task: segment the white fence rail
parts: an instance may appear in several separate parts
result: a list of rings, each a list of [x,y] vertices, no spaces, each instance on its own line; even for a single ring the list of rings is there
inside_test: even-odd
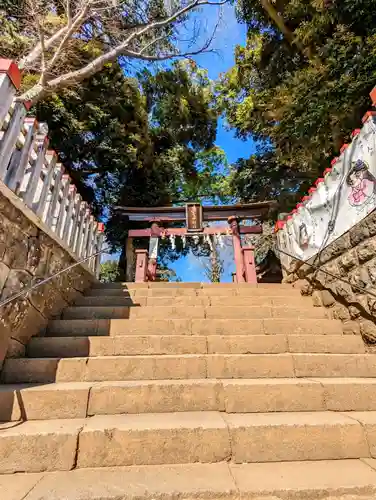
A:
[[[82,199],[65,168],[59,161],[56,152],[48,149],[48,128],[46,124],[37,122],[35,118],[26,117],[28,106],[13,100],[20,83],[20,73],[16,65],[10,60],[0,59],[0,180],[10,188],[63,242],[79,259],[86,257],[101,250],[104,238],[103,225],[95,220],[87,203]],[[88,260],[88,266],[95,274],[99,275],[100,256]]]

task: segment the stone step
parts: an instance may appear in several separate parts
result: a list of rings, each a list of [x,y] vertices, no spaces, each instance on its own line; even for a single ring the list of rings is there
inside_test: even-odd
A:
[[[365,346],[360,336],[317,335],[229,335],[225,336],[171,335],[165,335],[101,337],[33,337],[29,343],[27,350],[28,357],[83,357],[135,355],[195,354],[275,354],[288,352],[305,353],[357,354],[365,352]]]
[[[144,297],[174,297],[178,296],[201,297],[223,296],[230,297],[238,296],[247,297],[284,297],[287,295],[290,297],[301,297],[300,290],[293,288],[289,285],[287,289],[279,285],[275,285],[275,288],[245,287],[230,287],[196,288],[180,288],[176,287],[162,288],[134,288],[128,289],[119,287],[115,288],[93,288],[85,292],[85,296],[117,296],[137,298]]]
[[[146,318],[165,319],[163,318],[176,319],[184,318],[189,319],[259,319],[268,318],[321,319],[328,317],[328,311],[324,308],[278,307],[244,306],[234,306],[230,307],[222,306],[213,306],[209,307],[195,306],[123,307],[86,307],[82,306],[80,307],[67,307],[62,314],[62,319],[129,319]]]
[[[125,296],[101,295],[98,296],[94,295],[87,296],[83,295],[75,301],[74,306],[79,307],[79,306],[88,307],[127,307],[133,307],[146,306],[148,298],[146,297],[140,297],[136,298],[131,296],[129,297]]]
[[[238,464],[227,463],[205,464],[168,465],[88,469],[79,469],[67,472],[51,472],[32,474],[0,475],[0,487],[4,500],[119,500],[192,499],[199,500],[253,498],[269,500],[316,500],[369,500],[376,496],[376,461],[371,459],[355,460],[347,460],[264,463],[254,464]]]
[[[141,319],[83,320],[50,320],[47,332],[49,336],[89,336],[146,335],[241,335],[262,334],[273,335],[277,334],[330,335],[342,335],[342,324],[340,320],[318,319],[286,319],[282,318],[258,319],[211,319],[161,319],[139,318]]]
[[[373,430],[376,424],[376,412],[353,412],[347,413],[325,412],[252,413],[228,414],[216,412],[182,412],[94,416],[89,419],[27,421],[18,424],[0,424],[0,473],[69,470],[73,468],[109,467],[139,465],[183,464],[196,462],[209,463],[228,461],[241,464],[246,463],[315,460],[335,460],[361,458],[371,458],[376,452],[376,439]]]
[[[315,377],[376,377],[376,355],[372,354],[218,354],[185,355],[113,356],[86,358],[9,358],[5,360],[2,372],[2,380],[6,383],[38,383],[84,381],[189,379],[213,378],[224,379]]]
[[[299,379],[288,378],[284,379],[259,379],[227,380],[205,379],[125,381],[102,382],[98,383],[84,382],[53,383],[45,385],[0,385],[0,421],[59,419],[83,418],[95,415],[208,411],[216,411],[232,413],[304,412],[327,411],[376,411],[376,378],[335,378]]]
[[[174,306],[201,306],[205,307],[212,306],[244,306],[248,307],[252,306],[281,307],[281,306],[288,307],[311,308],[313,306],[311,298],[299,296],[264,297],[242,296],[198,296],[194,295],[190,296],[175,296],[173,302]],[[171,306],[171,296],[162,297],[144,296],[137,297],[132,297],[100,295],[101,296],[82,296],[75,302],[74,306],[95,307],[125,307],[148,306]]]
[[[96,281],[91,288],[96,289],[126,289],[130,290],[149,289],[202,289],[206,290],[219,289],[255,289],[274,290],[272,289],[289,290],[294,288],[289,284],[269,283],[261,283],[257,284],[245,283],[217,283],[195,282],[147,282],[143,283],[125,282],[101,283]]]
[[[131,290],[163,288],[168,289],[173,289],[177,288],[182,289],[199,289],[203,288],[203,283],[199,282],[150,282],[140,283],[128,282],[124,282],[102,283],[98,282],[93,284],[93,289],[99,289],[103,290],[112,289],[124,289]]]

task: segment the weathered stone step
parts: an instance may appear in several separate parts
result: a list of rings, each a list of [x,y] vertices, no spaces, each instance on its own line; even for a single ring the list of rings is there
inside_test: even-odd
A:
[[[204,288],[200,289],[196,288],[183,288],[175,287],[153,288],[134,288],[128,289],[119,287],[103,288],[94,288],[89,290],[84,294],[87,296],[117,296],[137,298],[144,297],[178,297],[182,296],[187,297],[210,297],[214,296],[229,297],[284,297],[287,295],[290,297],[301,297],[300,290],[293,288],[289,285],[287,289],[281,285],[276,285],[272,288],[256,287],[220,287]]]
[[[75,301],[75,306],[93,307],[97,306],[102,307],[106,306],[109,307],[133,307],[146,306],[148,298],[146,297],[139,297],[137,298],[118,295],[120,296],[106,295],[95,296],[97,295],[82,296]]]
[[[150,289],[158,289],[162,288],[167,289],[199,289],[203,288],[203,283],[199,282],[150,282],[140,283],[128,282],[124,282],[102,283],[98,282],[93,284],[93,289],[99,289],[103,290],[112,289],[125,289],[129,290]]]
[[[239,464],[226,463],[206,464],[168,465],[89,469],[81,469],[65,472],[7,475],[0,476],[0,488],[5,500],[116,500],[125,499],[129,500],[180,499],[184,500],[193,499],[202,500],[251,498],[277,500],[317,500],[369,500],[376,496],[376,461],[371,459],[357,460],[349,460]]]
[[[287,290],[293,289],[292,285],[288,284],[262,283],[257,284],[245,283],[239,283],[235,284],[231,282],[227,283],[217,283],[195,282],[147,282],[143,283],[125,282],[101,283],[96,281],[91,288],[96,289],[126,289],[130,290],[149,289],[202,289],[206,290],[219,289],[261,289],[270,290],[274,289]]]
[[[376,424],[376,412],[360,412],[346,413],[324,412],[229,414],[214,412],[184,412],[95,416],[88,419],[27,421],[18,425],[0,424],[0,473],[71,470],[75,465],[79,468],[195,463],[214,463],[224,461],[242,463],[369,458],[375,454],[376,437],[373,429]]]
[[[313,304],[311,298],[299,296],[263,297],[255,296],[195,296],[178,296],[174,297],[173,302],[174,306],[201,306],[205,307],[212,306],[240,306],[247,307],[254,306],[269,307],[276,306],[308,308],[312,308]],[[76,300],[74,306],[95,307],[113,307],[164,306],[171,306],[172,300],[171,296],[154,297],[150,296],[130,297],[101,295],[99,296],[83,296]]]
[[[129,319],[146,318],[165,319],[163,318],[176,319],[184,318],[191,319],[258,319],[269,318],[320,319],[328,317],[328,313],[325,308],[278,307],[244,306],[212,306],[208,307],[196,306],[175,306],[143,307],[86,307],[82,306],[80,307],[67,307],[62,314],[62,319]]]
[[[159,335],[139,336],[135,335],[111,337],[38,337],[32,338],[26,351],[29,357],[82,357],[134,355],[183,354],[274,354],[287,352],[310,353],[356,354],[365,352],[364,344],[360,336],[317,335],[278,335],[232,335],[220,336],[212,335],[207,337],[196,335]]]
[[[371,354],[233,354],[186,355],[113,356],[86,358],[18,358],[5,360],[1,379],[6,383],[37,383],[83,381],[142,380],[221,378],[225,379],[315,377],[376,377],[376,355]]]
[[[69,357],[139,355],[168,354],[203,354],[207,352],[207,342],[205,336],[175,335],[155,335],[145,336],[132,335],[128,336],[106,337],[41,337],[31,339],[28,346],[28,357]]]
[[[318,319],[286,319],[282,318],[258,319],[176,319],[161,319],[139,318],[141,319],[83,320],[54,320],[49,322],[48,329],[48,336],[84,336],[151,335],[239,335],[262,334],[273,335],[277,334],[330,335],[343,335],[342,324],[340,320]]]
[[[376,411],[376,378],[348,378],[288,379],[258,379],[224,380],[211,379],[142,381],[80,382],[55,383],[44,385],[0,385],[0,421],[86,418],[88,416],[114,414],[207,411],[217,411],[231,413],[304,412],[327,411]]]
[[[329,412],[304,413],[255,414],[237,414],[229,415],[211,412],[170,413],[108,416],[96,416],[91,418],[80,433],[77,467],[107,467],[125,465],[148,465],[197,462],[210,463],[231,460],[237,463],[356,458],[370,457],[365,431],[359,421],[348,416]],[[357,416],[361,421],[363,413]],[[374,441],[370,435],[370,445]]]

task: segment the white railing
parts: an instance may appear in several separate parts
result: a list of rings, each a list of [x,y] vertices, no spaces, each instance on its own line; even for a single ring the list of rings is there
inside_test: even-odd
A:
[[[28,109],[27,104],[15,102],[14,98],[20,82],[20,73],[16,65],[10,60],[0,59],[0,180],[18,196],[79,259],[86,257],[101,250],[104,240],[103,225],[95,220],[87,203],[82,199],[64,166],[59,162],[57,152],[48,149],[48,128],[46,124],[37,122],[35,118],[25,117]],[[100,256],[87,261],[89,268],[97,275],[99,274]]]

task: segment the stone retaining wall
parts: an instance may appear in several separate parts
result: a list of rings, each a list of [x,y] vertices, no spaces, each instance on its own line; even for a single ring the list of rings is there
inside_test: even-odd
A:
[[[341,319],[344,323],[344,332],[350,334],[361,334],[366,342],[376,343],[376,210],[328,246],[318,255],[312,258],[305,265],[296,260],[289,266],[289,270],[284,269],[284,282],[292,283],[301,288],[302,294],[312,295],[316,306],[332,307],[334,318]],[[323,273],[324,269],[339,278]],[[315,270],[308,264],[314,264],[320,268]]]
[[[76,261],[74,255],[64,244],[16,195],[0,181],[0,302],[25,288],[67,267]],[[65,307],[76,299],[95,279],[88,267],[80,265],[45,284],[28,294],[0,308],[0,367],[5,356],[17,357],[25,354],[25,347],[31,337],[43,333],[49,318],[58,316]]]

